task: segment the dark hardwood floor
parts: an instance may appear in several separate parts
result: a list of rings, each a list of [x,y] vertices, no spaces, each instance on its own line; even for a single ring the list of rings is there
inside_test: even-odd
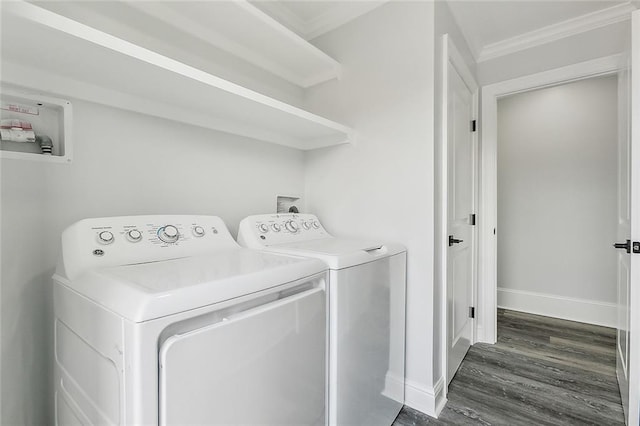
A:
[[[435,425],[625,425],[615,371],[615,330],[608,328],[511,311],[498,310],[498,341],[496,345],[476,344],[470,349],[449,388],[448,402],[437,420],[405,406],[393,426]]]

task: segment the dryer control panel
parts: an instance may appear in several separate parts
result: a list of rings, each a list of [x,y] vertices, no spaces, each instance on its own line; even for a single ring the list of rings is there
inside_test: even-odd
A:
[[[239,248],[222,220],[214,216],[165,215],[147,215],[83,219],[69,227],[62,233],[62,257],[58,267],[57,273],[70,279],[87,269],[111,266],[150,262],[197,255],[221,249]]]
[[[266,246],[327,238],[332,237],[321,224],[316,216],[312,214],[283,213],[281,214],[270,214],[249,216],[241,221],[238,234],[238,242],[243,246],[251,248],[262,248]]]

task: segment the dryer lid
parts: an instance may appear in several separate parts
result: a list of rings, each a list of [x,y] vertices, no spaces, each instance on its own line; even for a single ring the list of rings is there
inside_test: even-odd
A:
[[[328,268],[320,260],[299,258],[238,248],[198,256],[90,270],[71,282],[60,276],[53,276],[56,280],[121,316],[135,322],[141,322],[217,303],[289,283],[324,271]]]
[[[267,250],[274,252],[286,254],[306,256],[322,260],[328,265],[330,269],[341,269],[370,262],[406,251],[406,249],[400,244],[392,244],[370,241],[330,237],[322,239],[268,246]]]

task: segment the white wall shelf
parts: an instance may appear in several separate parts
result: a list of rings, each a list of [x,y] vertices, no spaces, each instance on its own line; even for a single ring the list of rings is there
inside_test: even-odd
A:
[[[292,83],[305,88],[339,77],[341,68],[339,63],[322,51],[247,1],[243,0],[234,1],[209,1],[193,2],[186,7],[178,2],[168,2],[132,1],[127,4],[160,21],[166,25],[174,27],[190,35],[237,56]]]
[[[34,88],[71,97],[165,118],[303,150],[313,149],[350,142],[352,133],[350,128],[248,89],[198,69],[34,5],[23,2],[3,2],[2,7],[2,80],[7,83]]]

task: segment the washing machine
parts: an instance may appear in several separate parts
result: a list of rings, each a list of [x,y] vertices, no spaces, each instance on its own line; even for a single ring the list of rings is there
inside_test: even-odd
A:
[[[280,425],[325,424],[326,324],[326,298],[327,266],[321,261],[261,252],[239,247],[219,217],[175,215],[171,216],[135,216],[86,219],[72,225],[62,233],[62,254],[54,277],[55,335],[55,423],[59,425],[170,425],[263,424]]]
[[[309,214],[271,214],[246,217],[240,223],[238,241],[243,246],[274,253],[295,255],[322,260],[329,267],[328,306],[329,361],[328,376],[328,424],[333,425],[391,425],[404,403],[406,249],[398,244],[337,238],[327,232],[316,216]]]

